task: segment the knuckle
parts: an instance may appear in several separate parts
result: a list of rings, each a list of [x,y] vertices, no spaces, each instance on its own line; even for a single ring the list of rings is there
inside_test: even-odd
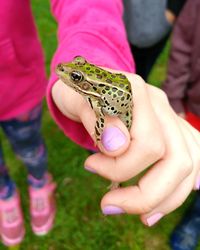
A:
[[[146,136],[141,140],[140,141],[140,146],[143,150],[143,152],[145,151],[147,156],[152,157],[156,160],[157,160],[163,157],[165,150],[165,146],[162,139],[158,136],[150,136],[146,137]],[[148,138],[148,142],[147,140],[146,138]]]
[[[113,170],[112,181],[116,182],[120,182],[124,181],[121,176],[119,172],[118,170],[117,172],[117,168],[114,172]]]
[[[151,153],[158,159],[162,158],[164,154],[165,150],[165,147],[163,141],[160,139],[156,139],[158,140],[154,140],[154,142],[152,144],[150,150],[151,148]]]
[[[168,103],[168,98],[166,93],[161,89],[157,88],[156,90],[156,94],[159,99],[163,102]]]
[[[140,181],[138,185],[140,191],[142,200],[141,205],[141,213],[143,214],[148,213],[155,209],[156,206],[161,202],[162,198],[160,195],[153,194],[153,195],[150,193],[148,189],[146,189],[145,185],[144,187]]]
[[[193,162],[191,158],[189,157],[184,157],[181,161],[179,158],[179,163],[177,165],[180,167],[178,168],[180,172],[180,168],[181,169],[181,173],[185,176],[187,176],[191,174],[193,170]]]
[[[143,202],[143,204],[141,206],[141,214],[143,214],[151,212],[153,209],[154,211],[155,206],[155,202],[152,200],[148,198]]]

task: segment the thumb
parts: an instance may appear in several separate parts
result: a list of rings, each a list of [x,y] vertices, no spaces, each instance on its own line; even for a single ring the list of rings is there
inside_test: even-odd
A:
[[[126,151],[129,146],[130,140],[130,136],[129,132],[126,127],[119,118],[115,117],[106,117],[106,120],[105,127],[102,134],[100,143],[98,143],[98,145],[101,151],[110,156],[118,156]]]
[[[125,152],[129,146],[130,142],[130,135],[128,130],[121,120],[117,117],[106,116],[105,119],[105,125],[101,136],[101,140],[97,142],[97,145],[100,151],[110,156],[118,156]],[[82,122],[84,126],[89,133],[93,139],[95,144],[95,129],[96,119],[94,111],[87,105],[87,108],[85,105],[84,108],[85,112],[80,112],[79,114]],[[82,111],[83,111],[83,105],[82,107]]]

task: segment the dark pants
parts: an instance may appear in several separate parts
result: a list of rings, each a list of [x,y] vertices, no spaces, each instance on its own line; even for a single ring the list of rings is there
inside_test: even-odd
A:
[[[158,57],[164,48],[169,37],[169,34],[166,36],[160,41],[156,44],[150,47],[146,48],[139,48],[131,44],[130,45],[131,49],[136,65],[136,73],[139,75],[146,81],[155,62]]]
[[[43,178],[44,175],[47,170],[47,152],[40,132],[41,124],[41,118],[42,108],[41,104],[39,104],[29,112],[21,115],[13,119],[6,121],[0,121],[0,126],[6,135],[8,139],[11,144],[13,149],[16,154],[24,163],[27,168],[29,174],[33,176],[34,178],[39,179]],[[0,146],[0,188],[6,185],[9,179],[10,180],[8,172],[3,156],[1,145]]]

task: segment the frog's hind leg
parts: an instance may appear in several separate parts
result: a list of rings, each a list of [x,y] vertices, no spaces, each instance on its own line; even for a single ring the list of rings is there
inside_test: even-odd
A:
[[[95,113],[97,120],[95,126],[95,147],[96,145],[101,139],[101,135],[102,135],[105,123],[105,118],[104,114],[102,110],[102,106],[100,104],[98,100],[93,100],[92,98],[88,98],[90,99],[88,100],[91,106]]]
[[[98,117],[97,115],[97,120],[95,126],[95,140],[96,140],[95,144],[101,140],[101,136],[103,132],[104,124],[104,115],[102,116],[103,115],[99,115]]]

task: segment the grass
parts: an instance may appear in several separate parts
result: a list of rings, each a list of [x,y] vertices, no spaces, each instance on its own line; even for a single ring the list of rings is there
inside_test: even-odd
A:
[[[28,209],[28,199],[26,179],[26,172],[23,164],[16,159],[5,137],[1,134],[6,159],[12,176],[20,190],[25,218],[26,234],[24,241],[21,245],[21,250],[169,250],[168,241],[171,232],[179,220],[190,201],[187,202],[184,206],[165,218],[153,228],[148,228],[142,225],[137,216],[132,216],[126,215],[114,217],[106,217],[101,214],[99,205],[102,195],[105,193],[108,182],[97,176],[87,172],[83,168],[83,163],[88,155],[86,151],[73,143],[69,139],[65,137],[52,120],[45,105],[44,109],[43,124],[43,134],[45,138],[49,154],[49,169],[53,174],[58,185],[56,199],[57,197],[57,215],[54,229],[46,237],[37,237],[31,232]],[[42,43],[45,51],[47,72],[49,73],[49,67],[51,59],[56,47],[56,24],[51,15],[48,0],[32,0],[32,6]],[[166,64],[168,50],[168,46],[159,59],[150,77],[150,82],[155,85],[159,86],[165,78]],[[4,250],[7,248],[0,244],[0,249]]]

